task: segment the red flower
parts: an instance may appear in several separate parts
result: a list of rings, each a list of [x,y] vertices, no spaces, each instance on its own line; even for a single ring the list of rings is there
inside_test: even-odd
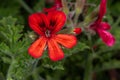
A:
[[[72,35],[66,34],[57,34],[57,32],[61,30],[62,26],[64,25],[66,20],[66,16],[63,12],[59,11],[53,11],[55,12],[50,12],[46,15],[42,13],[35,13],[29,16],[29,24],[32,29],[38,34],[40,35],[39,39],[38,39],[29,47],[28,51],[31,56],[35,58],[38,58],[42,56],[43,52],[46,47],[48,48],[48,51],[50,59],[54,61],[61,60],[63,57],[64,59],[64,54],[59,44],[60,44],[67,48],[71,48],[76,45],[77,41],[76,37]]]
[[[44,8],[43,11],[46,12],[50,12],[58,10],[62,7],[62,1],[60,0],[55,0],[55,4],[50,8]]]
[[[104,43],[109,46],[113,46],[115,42],[115,38],[113,37],[111,33],[110,33],[106,31],[110,29],[110,25],[108,23],[104,22],[102,22],[102,19],[106,12],[106,8],[107,0],[101,0],[100,9],[99,14],[97,20],[89,27],[92,29],[96,31],[99,35]]]

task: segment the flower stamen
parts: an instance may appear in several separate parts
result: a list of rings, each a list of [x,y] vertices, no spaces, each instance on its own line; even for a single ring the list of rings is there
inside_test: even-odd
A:
[[[51,37],[50,31],[48,30],[45,31],[45,35],[47,38]]]

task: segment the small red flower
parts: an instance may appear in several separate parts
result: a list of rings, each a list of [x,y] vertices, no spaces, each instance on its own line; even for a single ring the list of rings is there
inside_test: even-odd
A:
[[[50,12],[58,10],[62,7],[62,1],[60,0],[55,0],[55,4],[50,8],[44,8],[43,11],[46,12]]]
[[[106,8],[107,0],[101,0],[100,7],[100,9],[99,14],[97,20],[89,27],[92,29],[96,31],[99,35],[104,43],[109,46],[113,46],[115,42],[115,40],[114,36],[111,36],[113,35],[106,30],[109,30],[110,29],[110,25],[108,23],[104,22],[102,22],[102,19],[106,12]]]
[[[64,58],[64,54],[59,44],[60,44],[67,48],[71,48],[76,45],[77,41],[76,37],[72,35],[66,34],[57,34],[57,32],[61,30],[62,26],[64,25],[66,20],[66,16],[63,12],[59,11],[52,11],[54,12],[50,12],[46,15],[42,13],[35,13],[29,16],[29,24],[32,29],[38,34],[40,35],[39,39],[38,39],[29,47],[28,51],[31,56],[35,58],[37,58],[41,57],[45,48],[47,47],[48,49],[49,56],[51,60],[55,61],[62,60],[60,59]]]

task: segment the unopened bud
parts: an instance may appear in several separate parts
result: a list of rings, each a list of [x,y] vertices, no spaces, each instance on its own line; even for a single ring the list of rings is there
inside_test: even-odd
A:
[[[81,28],[74,28],[73,32],[78,35],[79,34],[81,34],[82,30]]]

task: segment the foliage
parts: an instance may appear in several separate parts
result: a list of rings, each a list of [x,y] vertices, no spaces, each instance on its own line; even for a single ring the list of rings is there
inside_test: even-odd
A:
[[[106,76],[106,71],[109,71],[108,72],[112,69],[117,70],[115,69],[120,69],[120,53],[119,55],[120,47],[120,18],[119,14],[120,12],[119,7],[120,1],[118,0],[119,1],[108,0],[108,12],[104,19],[104,20],[109,22],[110,23],[112,27],[111,32],[115,37],[116,39],[116,43],[113,47],[109,47],[105,46],[106,45],[102,43],[101,39],[99,39],[97,35],[94,36],[87,34],[84,32],[80,35],[76,36],[78,37],[78,41],[77,45],[73,48],[71,49],[67,49],[63,48],[63,49],[65,53],[65,57],[62,61],[54,62],[50,61],[48,57],[47,51],[44,52],[44,56],[43,57],[38,59],[34,59],[30,56],[28,54],[27,50],[30,45],[33,41],[29,36],[32,35],[29,33],[31,33],[30,29],[28,29],[27,21],[27,17],[34,11],[41,11],[44,6],[43,1],[45,0],[39,0],[35,1],[29,0],[29,4],[27,0],[20,2],[19,0],[15,0],[11,1],[8,4],[8,0],[4,0],[0,5],[0,19],[1,17],[0,24],[0,80],[82,80],[86,80],[87,78],[85,79],[85,75],[89,75],[88,78],[91,78],[94,74],[97,76],[97,80],[101,80],[105,79],[106,80],[110,80],[109,77],[111,76]],[[99,4],[97,3],[100,2],[95,0],[94,4]],[[93,0],[89,0],[90,4]],[[24,9],[24,12],[20,11],[22,10]],[[87,70],[87,74],[85,73]],[[117,73],[120,74],[120,72]],[[15,17],[17,18],[12,18]]]

